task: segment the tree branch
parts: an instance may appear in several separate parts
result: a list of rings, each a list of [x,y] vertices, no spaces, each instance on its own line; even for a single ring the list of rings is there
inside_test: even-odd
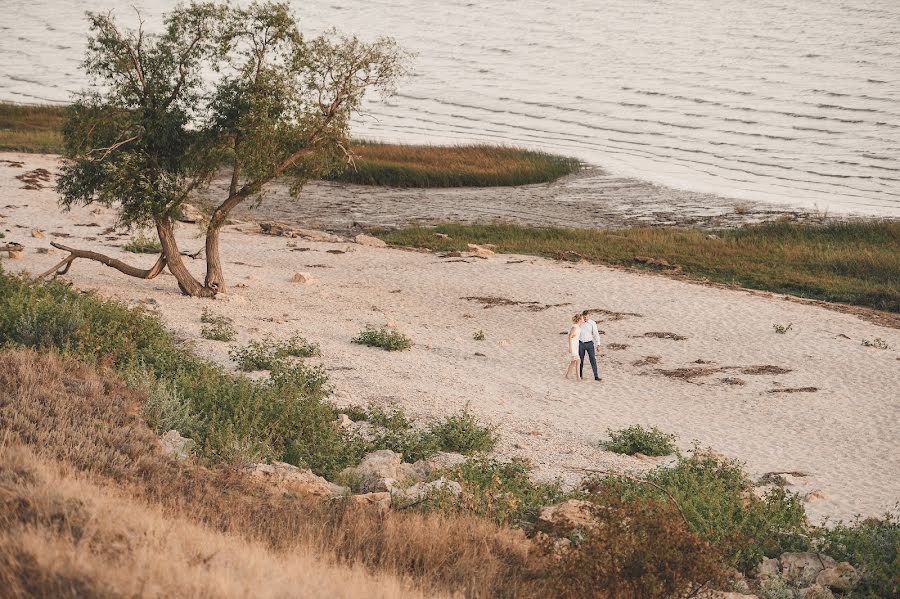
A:
[[[161,273],[166,264],[165,254],[160,254],[155,264],[150,269],[140,269],[108,256],[96,252],[68,247],[56,242],[51,242],[51,246],[69,252],[69,256],[58,264],[38,277],[40,279],[54,273],[63,274],[67,271],[76,258],[83,258],[100,262],[125,274],[136,278],[151,279]],[[64,270],[58,271],[63,266]]]

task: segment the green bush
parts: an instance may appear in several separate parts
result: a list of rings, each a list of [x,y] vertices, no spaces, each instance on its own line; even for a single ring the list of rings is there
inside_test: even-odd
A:
[[[680,508],[692,530],[719,550],[725,562],[748,574],[763,558],[777,556],[786,551],[800,551],[809,549],[811,531],[799,496],[776,487],[760,498],[755,494],[753,485],[738,462],[721,458],[695,448],[689,457],[681,458],[675,466],[658,468],[646,475],[643,481],[612,475],[585,481],[585,489],[593,493],[613,488],[627,497],[641,497],[673,502]]]
[[[248,372],[273,369],[275,365],[288,357],[312,357],[320,355],[320,350],[318,344],[312,343],[297,334],[286,341],[252,341],[246,346],[229,350],[229,355],[241,371]]]
[[[360,460],[366,445],[336,426],[337,409],[326,400],[330,390],[324,370],[297,363],[277,362],[268,379],[257,381],[232,373],[177,346],[156,315],[87,293],[79,293],[59,283],[37,284],[23,277],[0,273],[0,344],[15,344],[72,354],[87,362],[107,364],[123,372],[150,397],[144,409],[150,423],[158,430],[172,426],[195,441],[199,458],[208,463],[247,461],[274,458],[310,468],[318,474],[328,476]],[[293,340],[283,345],[289,355],[309,351],[309,345]]]
[[[137,253],[157,254],[162,252],[162,247],[158,238],[146,236],[143,234],[139,234],[138,236],[131,239],[128,244],[125,245],[123,249],[128,252]]]
[[[840,523],[829,529],[824,529],[820,551],[840,561],[848,561],[857,568],[861,575],[860,584],[849,596],[855,599],[863,598],[868,599],[896,597],[900,596],[900,503],[892,511],[879,518],[856,519],[850,526]]]
[[[469,460],[463,464],[434,473],[434,478],[442,477],[459,482],[463,491],[461,498],[446,494],[437,494],[421,504],[422,509],[443,511],[449,513],[467,513],[488,518],[500,524],[527,526],[535,521],[541,508],[557,503],[567,497],[559,482],[541,483],[532,481],[529,463],[520,459],[514,459],[510,462],[501,462],[494,459],[482,457]]]
[[[599,443],[601,447],[609,451],[622,454],[632,455],[639,453],[650,456],[665,456],[673,453],[677,450],[673,444],[675,436],[664,432],[653,426],[648,430],[639,425],[635,425],[618,431],[608,430],[610,440]]]
[[[201,329],[201,336],[206,339],[220,341],[230,342],[236,338],[237,332],[229,318],[212,314],[208,309],[204,308],[200,320],[205,325]]]
[[[381,348],[387,351],[400,351],[409,349],[413,343],[407,336],[400,332],[387,327],[375,328],[368,325],[358,336],[352,339],[353,343]]]
[[[481,424],[475,415],[466,406],[460,413],[447,416],[443,421],[431,426],[429,432],[436,440],[438,446],[444,451],[460,453],[466,455],[472,455],[479,452],[488,452],[494,449],[499,439],[496,428]]]

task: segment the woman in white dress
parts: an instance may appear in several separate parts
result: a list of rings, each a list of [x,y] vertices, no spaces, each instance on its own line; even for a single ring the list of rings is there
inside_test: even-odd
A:
[[[569,362],[564,375],[565,380],[569,378],[570,371],[574,373],[576,380],[582,380],[579,371],[579,334],[580,326],[585,320],[585,315],[580,313],[573,317],[572,321],[573,323],[568,335]]]

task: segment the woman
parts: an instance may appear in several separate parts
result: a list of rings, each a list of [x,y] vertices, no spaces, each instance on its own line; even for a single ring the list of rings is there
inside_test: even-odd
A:
[[[582,312],[573,317],[572,321],[573,323],[568,335],[568,344],[570,360],[563,377],[568,380],[570,371],[573,371],[577,380],[581,380],[581,376],[579,372],[579,336],[580,326],[585,320],[585,316]]]

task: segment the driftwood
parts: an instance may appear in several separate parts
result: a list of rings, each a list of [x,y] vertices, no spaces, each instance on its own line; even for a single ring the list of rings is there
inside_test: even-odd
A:
[[[150,269],[140,269],[125,263],[117,259],[96,252],[72,248],[52,241],[50,246],[70,253],[69,255],[50,269],[36,277],[41,279],[51,275],[62,275],[67,273],[75,259],[82,258],[100,262],[125,274],[138,278],[151,279],[160,274],[167,264],[165,254],[160,254],[155,264]]]
[[[12,242],[13,243],[8,243],[0,247],[0,252],[18,252],[24,250],[24,246],[18,243]]]

